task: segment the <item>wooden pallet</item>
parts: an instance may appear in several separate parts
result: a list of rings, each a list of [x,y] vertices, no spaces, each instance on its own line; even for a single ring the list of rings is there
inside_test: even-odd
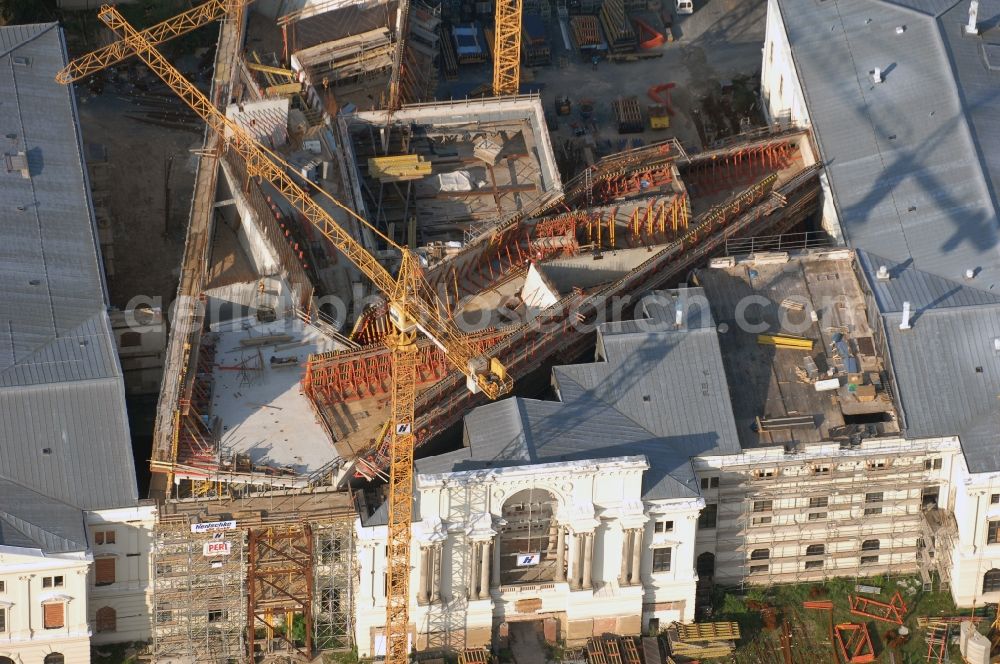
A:
[[[679,640],[686,642],[729,640],[740,640],[740,632],[738,622],[714,622],[712,623],[676,624]]]

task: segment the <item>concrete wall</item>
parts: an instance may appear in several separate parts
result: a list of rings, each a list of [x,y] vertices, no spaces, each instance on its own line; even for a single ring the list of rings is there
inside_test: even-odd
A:
[[[90,588],[87,611],[93,634],[92,640],[94,644],[149,640],[152,634],[151,564],[153,532],[157,510],[153,506],[87,512],[86,521],[94,558],[111,557],[115,559],[115,583],[96,587],[93,571],[89,576]],[[96,614],[99,609],[110,606],[116,613],[116,628],[112,631],[97,631]],[[96,534],[114,532],[115,543],[98,544]]]
[[[765,114],[770,123],[788,122],[807,127],[812,125],[808,109],[777,0],[768,0],[766,27],[766,37],[763,53],[761,80],[761,95]],[[822,225],[825,231],[839,241],[843,236],[827,174],[823,172],[820,176],[822,191]]]
[[[0,607],[7,612],[7,631],[0,634],[0,657],[8,657],[19,663],[30,664],[40,663],[48,653],[62,653],[67,663],[90,664],[90,630],[88,623],[88,573],[92,559],[87,553],[43,554],[40,550],[0,546],[0,580],[4,585],[4,591],[0,595]],[[43,618],[43,603],[64,603],[64,627],[45,630]],[[62,586],[45,587],[42,579],[62,577]]]

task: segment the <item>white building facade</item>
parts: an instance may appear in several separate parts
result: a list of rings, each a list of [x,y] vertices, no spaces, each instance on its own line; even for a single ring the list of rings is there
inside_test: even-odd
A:
[[[415,645],[418,649],[457,648],[506,643],[512,622],[540,621],[549,642],[581,643],[601,633],[639,634],[652,621],[693,620],[695,582],[693,545],[697,519],[704,502],[698,498],[644,502],[640,492],[648,462],[642,457],[622,457],[587,461],[525,465],[506,468],[417,475],[418,518],[413,527],[411,590]],[[358,524],[359,564],[362,570],[357,609],[357,641],[360,656],[378,655],[384,648],[385,585],[384,581],[386,527]]]

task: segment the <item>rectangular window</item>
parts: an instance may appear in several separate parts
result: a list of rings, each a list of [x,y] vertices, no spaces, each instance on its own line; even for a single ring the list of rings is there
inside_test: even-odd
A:
[[[766,574],[768,571],[768,565],[751,565],[749,568],[749,572],[751,575],[756,574]]]
[[[211,623],[220,622],[224,620],[225,614],[224,610],[210,610],[208,613],[208,622]]]
[[[783,75],[779,77],[779,81],[778,94],[779,98],[783,98]]]
[[[717,504],[712,503],[706,505],[699,514],[698,523],[698,529],[715,529],[717,522]]]
[[[871,556],[861,556],[860,561],[861,565],[877,564],[879,560],[879,555],[873,555]]]
[[[116,541],[116,533],[112,530],[107,531],[95,531],[94,536],[95,544],[98,545],[114,544]]]
[[[988,531],[987,544],[997,544],[1000,539],[1000,521],[988,521]]]
[[[808,514],[808,520],[810,521],[825,520],[829,514],[826,512],[812,512]]]
[[[702,489],[718,488],[719,484],[719,477],[711,477],[709,478],[701,478],[700,483]]]
[[[6,624],[6,608],[0,608],[0,634],[6,633],[7,629]]]
[[[825,496],[821,497],[813,497],[809,499],[809,508],[824,508],[828,506],[828,497]]]
[[[752,525],[756,526],[761,525],[766,525],[772,523],[772,516],[762,516],[760,517],[754,517],[752,520]]]
[[[995,494],[991,494],[990,503],[993,504],[1000,504],[1000,493],[993,493]]]
[[[5,591],[5,581],[0,581],[0,593],[6,592]]]
[[[64,577],[60,575],[61,576],[43,577],[42,582],[43,588],[64,587]]]
[[[762,469],[755,470],[753,474],[756,478],[763,479],[775,477],[777,473],[776,469],[772,468]]]
[[[654,533],[665,533],[673,531],[674,524],[672,520],[667,521],[656,521],[654,524]]]
[[[64,603],[48,603],[43,605],[43,624],[45,629],[58,629],[64,626]]]
[[[170,610],[161,610],[156,612],[156,623],[161,624],[170,623],[172,620],[172,614]]]
[[[812,472],[816,475],[829,475],[831,470],[829,465],[818,465],[813,467]]]
[[[887,464],[886,460],[882,459],[883,460],[872,460],[868,461],[867,466],[868,470],[875,471],[883,470],[887,468]]]
[[[772,41],[769,46],[769,63],[773,63],[773,61],[774,43]]]
[[[653,548],[653,572],[665,572],[670,571],[671,563],[671,557],[672,549],[669,547]]]
[[[823,568],[823,560],[814,560],[812,561],[805,561],[805,570],[814,570]]]
[[[95,586],[105,586],[115,583],[115,558],[109,557],[95,559]]]
[[[876,492],[872,493],[865,493],[865,503],[881,503],[883,500],[883,492]]]
[[[753,502],[752,511],[755,512],[762,512],[771,511],[773,507],[773,500],[762,500]]]
[[[868,508],[865,508],[864,513],[865,516],[869,516],[880,515],[883,513],[882,507],[872,507]]]
[[[925,470],[936,470],[942,468],[942,458],[934,458],[932,459],[925,459],[924,464]]]

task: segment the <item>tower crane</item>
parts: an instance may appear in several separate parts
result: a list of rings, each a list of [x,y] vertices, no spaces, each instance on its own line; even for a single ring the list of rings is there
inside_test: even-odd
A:
[[[145,40],[154,45],[164,42],[192,31],[207,24],[233,14],[247,6],[252,0],[208,0],[208,1],[150,27],[141,32]],[[126,59],[133,54],[121,39],[72,61],[57,74],[56,79],[61,84],[73,83]]]
[[[335,221],[291,175],[292,169],[274,153],[257,144],[238,124],[229,119],[159,53],[145,35],[133,28],[113,6],[103,5],[97,14],[102,22],[119,35],[128,51],[133,52],[221,137],[245,161],[248,177],[258,178],[274,187],[296,210],[356,266],[387,298],[390,317],[395,329],[386,342],[392,350],[393,384],[390,413],[391,431],[389,493],[386,637],[386,660],[388,664],[407,664],[409,657],[408,639],[410,554],[413,478],[414,412],[418,331],[442,348],[451,364],[466,375],[468,387],[495,399],[511,391],[512,381],[499,359],[478,354],[449,317],[434,292],[423,277],[417,257],[408,249],[395,244],[352,210],[319,188],[315,190],[379,235],[402,254],[399,269],[395,277],[353,237]]]
[[[519,90],[521,37],[523,0],[495,0],[495,29],[493,83],[493,93],[498,96],[507,95],[516,95]]]

